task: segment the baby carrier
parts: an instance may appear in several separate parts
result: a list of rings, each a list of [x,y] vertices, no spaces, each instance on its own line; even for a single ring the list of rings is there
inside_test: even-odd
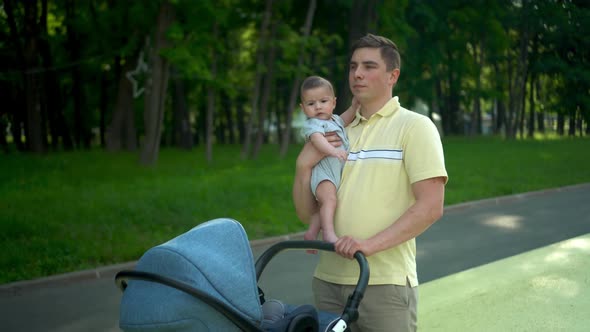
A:
[[[365,257],[359,252],[354,256],[360,267],[359,280],[341,315],[317,311],[312,305],[289,305],[277,300],[266,300],[257,283],[266,265],[279,252],[286,249],[312,249],[334,251],[333,244],[320,241],[286,241],[275,244],[261,254],[255,264],[247,236],[241,224],[232,219],[216,219],[199,225],[187,232],[167,242],[150,249],[141,257],[134,270],[119,272],[115,278],[116,283],[123,292],[120,308],[120,328],[126,332],[145,331],[161,332],[168,331],[268,331],[273,332],[314,331],[346,331],[348,324],[358,319],[358,307],[368,283],[369,271]]]

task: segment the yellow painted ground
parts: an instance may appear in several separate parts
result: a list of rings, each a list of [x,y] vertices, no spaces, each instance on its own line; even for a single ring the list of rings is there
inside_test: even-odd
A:
[[[421,285],[419,292],[419,331],[468,331],[472,332],[495,331],[505,332],[518,331],[590,331],[590,234],[575,238],[442,278]]]

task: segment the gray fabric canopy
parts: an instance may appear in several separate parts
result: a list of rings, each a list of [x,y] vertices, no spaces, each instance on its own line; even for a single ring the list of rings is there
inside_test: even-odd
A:
[[[202,224],[183,234],[165,243],[150,249],[140,258],[136,270],[160,274],[188,284],[222,301],[256,324],[262,322],[262,313],[259,301],[253,257],[246,233],[241,225],[237,221],[229,219],[216,219]],[[170,287],[151,282],[135,280],[130,282],[122,298],[120,312],[120,327],[126,331],[239,331],[237,327],[221,314],[195,297]]]

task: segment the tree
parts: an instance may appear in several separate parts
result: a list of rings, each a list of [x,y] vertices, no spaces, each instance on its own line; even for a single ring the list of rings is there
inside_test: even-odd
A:
[[[265,68],[264,67],[264,53],[268,40],[268,28],[270,24],[272,16],[272,9],[273,0],[266,0],[266,5],[263,18],[259,32],[256,56],[256,71],[251,100],[251,113],[246,128],[242,151],[241,155],[242,159],[248,158],[250,154],[253,133],[256,121],[258,119],[257,115],[259,106],[260,86]],[[262,130],[262,124],[258,123],[258,130]]]
[[[10,0],[4,0],[5,11],[11,32],[11,38],[17,52],[20,62],[19,66],[23,77],[26,105],[26,110],[24,118],[23,116],[27,150],[39,153],[45,151],[47,144],[44,116],[41,103],[43,93],[44,93],[41,75],[43,73],[38,70],[39,64],[38,53],[39,55],[40,34],[42,30],[39,23],[44,20],[39,20],[38,5],[37,0],[28,0],[22,2],[23,10],[23,23],[20,31],[16,21],[14,3]],[[45,1],[41,8],[43,10],[47,8]],[[19,118],[18,114],[15,118]]]
[[[287,106],[287,110],[285,120],[285,128],[282,134],[280,145],[280,154],[283,158],[287,153],[291,135],[291,125],[293,117],[293,112],[296,106],[297,102],[296,102],[299,91],[299,87],[302,79],[302,71],[296,71]],[[305,22],[302,28],[301,28],[303,40],[299,49],[299,54],[296,67],[301,68],[305,59],[305,55],[304,48],[306,39],[310,36],[316,9],[316,0],[311,0],[308,7]]]
[[[135,116],[133,104],[134,102],[133,97],[134,93],[132,83],[125,74],[132,71],[134,67],[132,62],[127,61],[122,69],[123,74],[118,75],[119,77],[118,83],[117,98],[111,122],[106,132],[106,148],[110,151],[118,151],[122,149],[133,151],[137,149],[137,134],[135,126]],[[143,61],[139,59],[137,61]]]
[[[169,62],[159,53],[169,45],[166,33],[171,24],[174,19],[174,7],[167,1],[163,1],[160,7],[157,22],[154,47],[150,55],[151,65],[151,74],[146,91],[144,110],[144,122],[145,134],[140,159],[141,163],[145,165],[153,165],[158,159],[164,112],[164,105],[167,91],[169,74]]]

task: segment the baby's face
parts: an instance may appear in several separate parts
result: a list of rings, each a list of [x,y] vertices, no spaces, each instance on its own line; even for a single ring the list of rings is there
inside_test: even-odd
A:
[[[331,118],[334,109],[336,105],[336,99],[333,94],[332,90],[327,87],[319,87],[307,90],[302,93],[302,101],[301,106],[307,117],[328,120]]]

